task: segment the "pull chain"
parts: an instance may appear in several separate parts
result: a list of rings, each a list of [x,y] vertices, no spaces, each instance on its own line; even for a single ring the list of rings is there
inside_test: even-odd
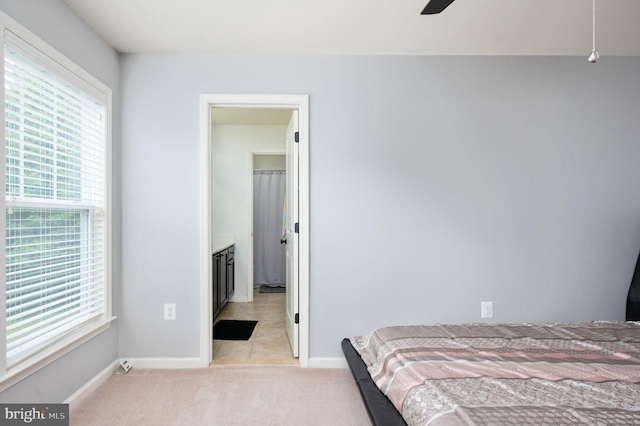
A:
[[[593,4],[593,48],[590,55],[589,54],[588,60],[590,63],[594,63],[598,61],[599,57],[599,54],[596,49],[596,0],[592,0]]]

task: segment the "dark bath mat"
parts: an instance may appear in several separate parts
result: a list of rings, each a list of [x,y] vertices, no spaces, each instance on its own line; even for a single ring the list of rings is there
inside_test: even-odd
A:
[[[213,329],[213,338],[220,340],[249,340],[258,321],[234,320],[220,320],[215,325]]]
[[[285,286],[276,286],[262,285],[259,289],[259,293],[286,293],[286,289]]]

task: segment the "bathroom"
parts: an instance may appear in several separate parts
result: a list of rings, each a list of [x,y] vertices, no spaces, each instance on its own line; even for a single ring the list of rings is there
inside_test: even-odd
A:
[[[234,291],[218,318],[246,318],[265,313],[269,316],[260,321],[252,338],[268,338],[270,342],[253,342],[254,357],[250,352],[251,342],[228,342],[214,339],[214,363],[221,361],[247,363],[253,359],[257,363],[266,356],[255,353],[257,346],[268,352],[270,362],[277,362],[276,357],[282,362],[298,363],[291,353],[285,330],[284,313],[285,255],[285,246],[282,242],[283,209],[286,174],[286,134],[292,111],[283,109],[246,109],[212,108],[211,150],[211,232],[213,245],[234,245]],[[264,296],[259,292],[262,285],[270,287]],[[262,297],[272,297],[269,306],[260,304],[266,301]],[[277,302],[273,303],[274,297],[283,301],[282,306]],[[229,353],[232,348],[235,353]]]

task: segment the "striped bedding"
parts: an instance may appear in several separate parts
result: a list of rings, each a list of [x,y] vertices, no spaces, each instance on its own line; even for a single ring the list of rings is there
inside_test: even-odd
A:
[[[351,343],[361,356],[378,388],[388,397],[402,415],[408,425],[435,425],[640,425],[640,323],[596,321],[585,323],[547,324],[506,324],[498,325],[476,324],[388,327],[377,329],[366,335],[350,338]]]

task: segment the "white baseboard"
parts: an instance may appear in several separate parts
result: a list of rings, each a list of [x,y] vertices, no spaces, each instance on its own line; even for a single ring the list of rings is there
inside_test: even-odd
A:
[[[334,358],[326,357],[309,357],[309,368],[333,368],[335,369],[348,368],[348,365],[344,357],[332,357]]]
[[[119,358],[113,362],[65,400],[64,403],[69,404],[69,410],[72,411],[93,392],[103,384],[113,375],[114,375],[120,363]]]
[[[247,303],[248,301],[248,296],[237,296],[233,295],[230,300],[230,302],[239,303]]]
[[[128,361],[132,368],[147,369],[180,369],[203,368],[209,365],[203,365],[200,358],[127,358]]]

